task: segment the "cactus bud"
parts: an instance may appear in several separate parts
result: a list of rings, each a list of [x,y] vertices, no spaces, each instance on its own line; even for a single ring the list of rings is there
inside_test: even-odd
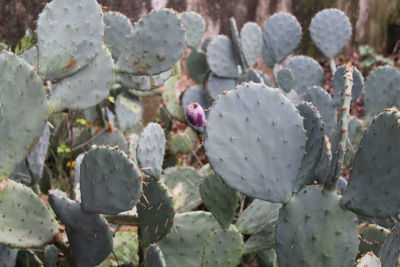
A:
[[[189,122],[193,125],[197,127],[202,127],[206,126],[207,122],[206,120],[204,111],[201,105],[197,103],[192,103],[188,105],[187,104],[185,111],[186,117]]]

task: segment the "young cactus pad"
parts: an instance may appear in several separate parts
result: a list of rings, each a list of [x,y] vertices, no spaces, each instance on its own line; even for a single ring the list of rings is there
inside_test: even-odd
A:
[[[208,125],[206,129],[205,149],[210,163],[217,174],[231,187],[251,197],[274,202],[287,202],[290,198],[295,185],[298,172],[305,150],[306,137],[302,119],[295,107],[282,93],[275,89],[269,88],[262,84],[250,83],[245,83],[235,89],[221,96],[212,107],[208,119]]]

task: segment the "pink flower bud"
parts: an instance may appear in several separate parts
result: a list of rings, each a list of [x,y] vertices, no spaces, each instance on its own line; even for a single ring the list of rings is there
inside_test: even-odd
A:
[[[201,105],[197,103],[192,103],[186,106],[185,112],[187,120],[194,126],[198,127],[202,127],[206,126],[207,123],[204,111]]]

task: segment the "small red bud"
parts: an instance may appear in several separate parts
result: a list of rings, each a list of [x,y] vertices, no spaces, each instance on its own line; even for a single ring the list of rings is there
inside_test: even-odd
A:
[[[198,127],[202,127],[206,126],[207,123],[205,115],[204,110],[200,104],[196,103],[192,103],[186,106],[185,112],[187,120],[194,126]]]

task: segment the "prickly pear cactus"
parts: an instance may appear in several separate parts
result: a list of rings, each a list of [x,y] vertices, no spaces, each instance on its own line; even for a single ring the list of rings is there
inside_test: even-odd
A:
[[[213,73],[218,76],[222,78],[237,78],[239,74],[236,62],[235,61],[235,57],[231,40],[227,37],[223,35],[218,35],[211,40],[207,47],[207,61],[210,68]]]
[[[179,15],[185,30],[185,38],[187,46],[193,49],[197,49],[197,48],[200,44],[201,39],[206,29],[206,24],[204,18],[199,14],[195,12],[184,12],[180,14]]]
[[[163,254],[159,247],[156,245],[151,245],[146,249],[145,262],[145,267],[166,267],[165,259]]]

